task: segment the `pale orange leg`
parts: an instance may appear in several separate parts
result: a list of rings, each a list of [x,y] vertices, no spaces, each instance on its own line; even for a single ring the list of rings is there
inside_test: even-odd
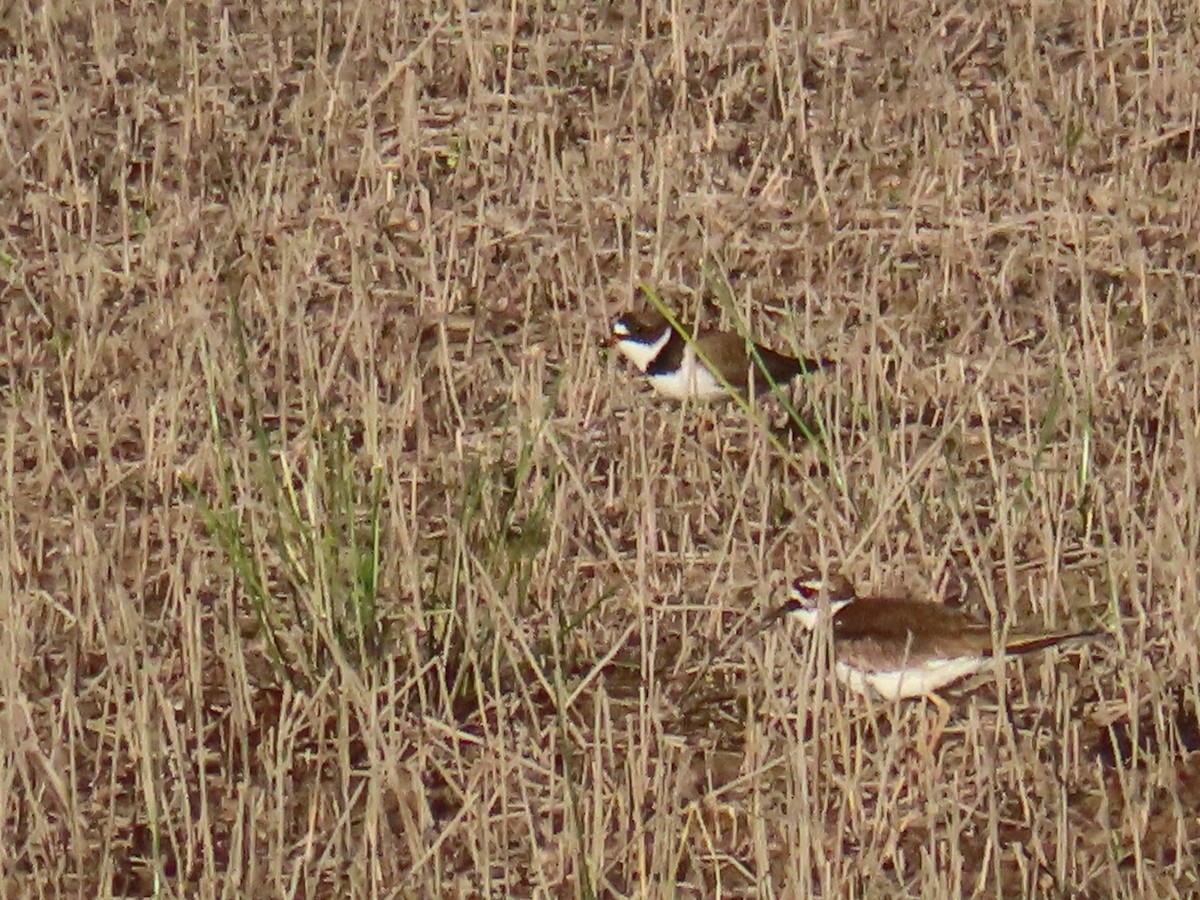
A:
[[[926,751],[931,762],[949,719],[952,711],[952,706],[937,694],[929,694],[925,699],[937,708],[937,717],[931,734],[926,745]]]

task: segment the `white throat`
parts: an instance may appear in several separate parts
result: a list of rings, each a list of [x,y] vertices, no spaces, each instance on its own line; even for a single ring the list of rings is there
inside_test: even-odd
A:
[[[617,346],[624,356],[632,362],[643,374],[670,340],[672,333],[670,326],[664,328],[661,335],[651,344],[642,343],[629,338],[618,339]]]
[[[799,621],[805,629],[813,632],[823,617],[820,606],[813,608],[805,608],[794,610],[790,615]],[[827,615],[830,621],[839,610],[853,600],[847,599],[829,601]]]

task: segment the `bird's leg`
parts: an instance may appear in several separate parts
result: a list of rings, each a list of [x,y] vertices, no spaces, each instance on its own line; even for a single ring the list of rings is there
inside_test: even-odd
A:
[[[949,703],[936,694],[928,694],[925,699],[937,709],[937,715],[933,729],[925,746],[929,762],[933,761],[936,749],[947,725],[951,714],[952,708]]]

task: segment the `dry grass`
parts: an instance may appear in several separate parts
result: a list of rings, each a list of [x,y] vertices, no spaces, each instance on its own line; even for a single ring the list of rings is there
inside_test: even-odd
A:
[[[0,873],[7,896],[489,897],[1195,895],[1197,879],[1200,480],[1197,279],[1200,12],[1189,2],[745,3],[277,4],[122,4],[0,1],[0,392],[5,406],[0,461]],[[932,593],[949,579],[974,611],[1025,624],[1108,624],[1112,642],[1019,665],[958,699],[955,723],[932,761],[913,750],[926,724],[920,706],[868,708],[822,675],[820,650],[780,629],[743,644],[728,637],[779,599],[789,571],[838,561],[861,587]],[[690,319],[733,316],[716,301],[725,286],[756,336],[839,360],[798,394],[801,408],[828,430],[828,458],[799,443],[782,452],[737,408],[683,409],[652,397],[604,347],[608,321],[649,283]]]

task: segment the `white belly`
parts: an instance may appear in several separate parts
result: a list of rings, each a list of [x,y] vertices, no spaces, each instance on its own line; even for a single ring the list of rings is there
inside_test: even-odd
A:
[[[839,679],[853,690],[861,694],[872,692],[887,699],[909,698],[929,695],[960,679],[979,672],[990,664],[990,659],[975,657],[959,657],[950,659],[931,661],[904,670],[865,672],[852,669],[842,662],[835,663],[835,671]]]
[[[712,399],[728,396],[729,390],[708,369],[699,363],[693,348],[689,346],[685,351],[682,362],[678,370],[669,374],[651,375],[648,380],[657,391],[671,398],[681,400],[689,398]]]

